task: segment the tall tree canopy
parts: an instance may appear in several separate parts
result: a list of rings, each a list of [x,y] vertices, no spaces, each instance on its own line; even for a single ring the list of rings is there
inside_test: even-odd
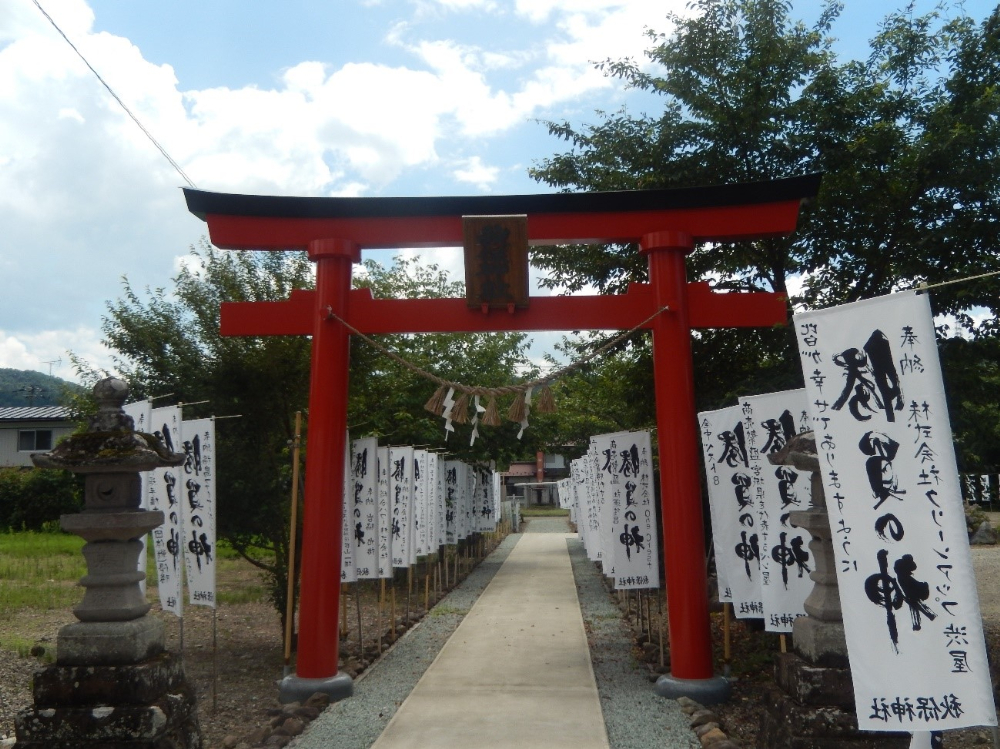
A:
[[[109,304],[102,329],[118,370],[128,381],[134,398],[170,396],[168,401],[194,404],[184,410],[188,419],[202,414],[239,415],[238,419],[219,420],[217,439],[219,532],[234,548],[267,572],[275,605],[282,610],[287,582],[290,486],[289,445],[294,435],[294,412],[308,410],[311,341],[304,337],[222,337],[219,333],[220,303],[230,301],[282,301],[293,289],[313,287],[312,263],[301,253],[220,252],[203,241],[173,279],[173,286],[138,292],[124,279],[124,297]],[[545,419],[535,420],[521,443],[514,424],[482,429],[482,438],[470,448],[467,427],[457,426],[457,433],[445,443],[443,422],[422,409],[436,387],[393,358],[354,336],[351,351],[349,426],[352,437],[378,435],[385,444],[416,444],[447,450],[451,456],[470,461],[495,458],[503,463],[535,449],[545,433]],[[381,336],[380,343],[410,363],[450,380],[490,387],[512,384],[531,371],[524,354],[525,338],[522,334],[471,335]],[[437,268],[398,258],[390,268],[368,261],[354,283],[369,288],[375,297],[434,297],[462,295],[462,284],[449,283],[446,274]],[[103,375],[77,361],[78,370],[91,382]]]
[[[793,304],[822,307],[992,271],[1000,267],[997,227],[1000,206],[1000,8],[979,23],[956,9],[917,16],[905,11],[888,15],[872,38],[867,60],[839,61],[831,37],[842,6],[829,0],[812,26],[791,18],[791,4],[782,0],[696,0],[689,15],[669,15],[670,35],[649,31],[648,61],[608,60],[599,65],[610,76],[661,98],[662,110],[654,114],[604,113],[596,125],[548,122],[549,132],[570,143],[570,150],[539,162],[530,174],[553,188],[590,190],[661,188],[766,180],[823,171],[820,196],[803,210],[798,231],[788,238],[698,246],[688,260],[689,277],[724,289],[794,291]],[[793,335],[788,331],[704,331],[693,340],[701,407],[721,406],[735,395],[801,385]],[[646,264],[631,245],[547,247],[533,253],[532,261],[548,272],[549,285],[575,290],[591,284],[606,293],[623,291],[628,282],[646,280]],[[993,338],[997,327],[997,280],[992,278],[939,288],[933,293],[936,312],[957,314],[957,324],[973,341]]]

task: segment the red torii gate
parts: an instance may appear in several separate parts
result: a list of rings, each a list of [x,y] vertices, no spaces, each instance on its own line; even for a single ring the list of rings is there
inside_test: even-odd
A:
[[[686,282],[685,258],[697,242],[745,240],[790,234],[796,227],[801,200],[817,195],[820,176],[811,175],[760,183],[666,190],[500,196],[408,198],[314,198],[234,195],[184,189],[189,210],[207,222],[211,241],[220,248],[246,250],[305,250],[316,265],[316,290],[294,292],[286,302],[222,304],[222,335],[312,335],[309,448],[306,469],[297,673],[282,682],[281,698],[288,702],[322,689],[336,699],[351,695],[352,681],[337,669],[343,475],[348,391],[349,333],[333,314],[365,334],[453,332],[630,329],[666,307],[643,326],[652,331],[665,569],[672,673],[659,679],[655,691],[664,696],[687,695],[710,702],[725,698],[729,686],[712,671],[696,417],[690,343],[691,328],[770,326],[788,321],[785,295],[765,293],[712,293],[707,284]],[[530,245],[615,242],[636,243],[649,262],[649,284],[632,284],[625,295],[532,297],[527,308],[485,313],[461,299],[373,299],[369,290],[351,289],[352,267],[366,248],[463,246],[463,216],[526,215]]]

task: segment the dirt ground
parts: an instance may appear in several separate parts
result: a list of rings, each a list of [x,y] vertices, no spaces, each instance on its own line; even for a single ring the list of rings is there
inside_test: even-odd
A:
[[[277,707],[277,683],[285,673],[283,634],[278,614],[269,602],[221,604],[215,612],[205,607],[185,606],[183,621],[183,651],[181,647],[181,623],[177,617],[161,612],[157,603],[149,614],[162,618],[166,625],[168,651],[183,652],[185,671],[197,694],[199,718],[206,749],[218,749],[226,736],[241,738],[268,721],[267,709]],[[0,744],[14,736],[14,715],[32,704],[30,686],[33,672],[54,659],[56,634],[61,626],[76,621],[71,612],[21,612],[10,618],[0,616],[0,627],[14,627],[21,638],[35,643],[38,655],[23,657],[9,650],[0,650]],[[360,585],[348,585],[341,609],[347,636],[342,636],[340,650],[343,670],[354,676],[379,656],[379,632],[384,650],[394,641],[391,623],[391,588],[387,589],[384,610],[379,612],[380,587],[377,581],[366,581]],[[431,607],[443,594],[443,574],[439,577],[432,566],[428,580],[422,565],[413,578],[412,593],[407,597],[408,580],[401,570],[396,579],[396,638],[423,616],[425,593]],[[234,589],[244,583],[260,586],[259,573],[247,563],[219,584]],[[466,574],[472,562],[463,559],[460,574]],[[359,637],[358,591],[361,603],[361,641]],[[154,588],[150,589],[149,600],[157,600]]]
[[[283,643],[279,618],[268,602],[220,604],[214,621],[212,609],[190,606],[185,609],[183,653],[186,671],[198,694],[200,719],[206,749],[218,749],[226,736],[241,737],[268,721],[267,709],[278,706],[276,682],[284,675]],[[774,634],[748,631],[741,623],[733,626],[733,674],[737,676],[731,702],[715,708],[728,735],[742,747],[753,747],[763,710],[761,685],[770,681],[777,640]],[[1,627],[15,626],[21,636],[38,644],[48,655],[22,657],[10,651],[0,651],[0,739],[13,736],[13,715],[31,704],[30,685],[32,673],[54,654],[56,631],[64,624],[74,621],[71,611],[23,614],[0,622]],[[378,656],[378,632],[385,648],[393,638],[387,606],[380,616],[376,583],[360,586],[363,651],[359,649],[357,599],[349,587],[345,605],[347,634],[340,647],[345,670],[354,674]],[[1000,574],[1000,547],[977,547],[973,551],[995,684],[1000,683],[1000,588],[995,582]],[[636,659],[647,664],[652,681],[659,672],[659,622],[662,605],[654,596],[644,599],[640,627],[637,598],[627,599],[611,593],[629,613],[635,632]],[[988,728],[945,733],[945,749],[979,749],[992,743]],[[427,586],[421,570],[414,580],[408,619],[415,622],[424,612],[424,590],[435,590],[433,573]],[[162,614],[155,607],[154,615],[165,617],[169,650],[180,651],[180,625],[175,616]],[[407,580],[397,580],[397,636],[405,630]],[[256,571],[248,567],[239,573],[249,583],[258,584]],[[721,631],[721,615],[713,616],[714,626]],[[430,593],[431,606],[439,596]],[[721,643],[721,633],[717,631],[715,641]]]

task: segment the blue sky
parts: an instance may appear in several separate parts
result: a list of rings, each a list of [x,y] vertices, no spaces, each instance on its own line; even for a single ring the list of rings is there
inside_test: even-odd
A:
[[[595,110],[645,112],[656,103],[599,75],[592,61],[643,55],[645,26],[668,32],[667,11],[687,12],[684,0],[285,0],[38,0],[199,188],[240,193],[373,196],[385,195],[505,194],[546,191],[527,177],[528,166],[565,148],[537,120],[597,121]],[[184,183],[42,16],[32,0],[0,1],[0,280],[0,366],[49,372],[49,361],[63,360],[51,373],[71,379],[67,350],[102,368],[111,365],[99,337],[106,302],[120,297],[122,275],[137,289],[167,285],[191,246],[204,234],[204,224],[187,213],[179,188]],[[861,56],[889,4],[848,0],[834,32],[842,56]],[[819,14],[819,2],[796,2],[793,13],[809,23]],[[982,19],[992,4],[979,0],[964,3],[967,13]],[[431,258],[451,265],[450,255],[436,254]],[[934,5],[922,0],[918,12]]]

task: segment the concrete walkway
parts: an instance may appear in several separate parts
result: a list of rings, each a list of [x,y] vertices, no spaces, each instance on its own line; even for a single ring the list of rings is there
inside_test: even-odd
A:
[[[502,747],[559,749],[605,749],[609,746],[566,542],[567,533],[530,533],[522,536],[496,575],[374,744],[375,749]]]

